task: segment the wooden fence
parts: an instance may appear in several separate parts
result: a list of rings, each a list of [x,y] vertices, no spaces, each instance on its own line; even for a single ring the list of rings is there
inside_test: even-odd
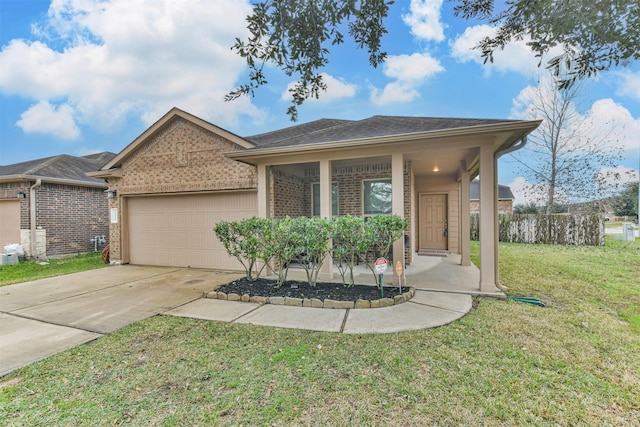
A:
[[[604,245],[604,223],[601,215],[531,214],[500,214],[499,219],[499,242],[526,243],[557,244],[564,245],[585,245],[600,246]],[[479,240],[479,214],[471,214],[471,240]]]

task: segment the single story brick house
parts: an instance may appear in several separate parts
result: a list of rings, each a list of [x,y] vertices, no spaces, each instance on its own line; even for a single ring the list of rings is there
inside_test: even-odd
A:
[[[497,208],[499,214],[513,214],[513,203],[515,198],[509,186],[502,185],[498,185],[498,204]],[[480,211],[480,183],[478,179],[474,179],[471,183],[470,188],[470,210],[472,214],[478,214]]]
[[[103,180],[89,177],[85,173],[98,169],[114,157],[114,153],[104,152],[81,157],[61,155],[8,165],[0,166],[0,252],[5,245],[19,243],[23,248],[27,257],[40,258],[91,252],[95,250],[95,243],[90,240],[99,235],[108,238],[109,230],[106,185]]]
[[[461,254],[462,265],[469,265],[469,190],[471,180],[480,174],[484,177],[480,189],[481,199],[491,201],[481,205],[481,259],[479,289],[494,292],[499,282],[497,263],[497,193],[496,170],[498,156],[523,146],[527,135],[539,125],[538,121],[376,116],[362,120],[324,119],[254,136],[241,137],[174,107],[92,176],[105,179],[113,198],[109,199],[111,260],[121,263],[198,267],[229,270],[240,269],[236,261],[228,256],[212,230],[216,222],[251,217],[313,216],[396,214],[405,216],[409,223],[405,238],[397,241],[393,248],[394,260],[411,264],[417,251],[425,248],[438,249]],[[332,277],[331,263],[324,262],[323,280]]]

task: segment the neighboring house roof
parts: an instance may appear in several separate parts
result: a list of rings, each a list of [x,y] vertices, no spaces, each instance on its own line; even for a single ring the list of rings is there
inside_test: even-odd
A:
[[[42,179],[48,182],[76,185],[82,185],[96,187],[106,187],[105,181],[99,179],[88,177],[85,173],[99,169],[114,157],[115,153],[107,152],[103,152],[80,157],[68,155],[60,155],[13,164],[10,165],[0,166],[0,181],[5,182]]]
[[[450,118],[416,117],[388,116],[373,116],[373,117],[357,121],[330,119],[324,119],[263,134],[245,137],[259,148],[288,147],[329,142],[350,141],[389,136],[413,134],[427,132],[448,130],[507,123],[516,123],[520,121],[512,120],[480,119]]]
[[[498,200],[516,200],[509,186],[499,185],[498,188]],[[473,180],[470,184],[470,201],[480,200],[480,184],[479,180]]]

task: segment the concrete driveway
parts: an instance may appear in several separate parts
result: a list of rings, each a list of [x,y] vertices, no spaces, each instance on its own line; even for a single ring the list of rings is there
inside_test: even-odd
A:
[[[0,288],[0,376],[24,366],[121,328],[129,324],[167,311],[201,298],[206,291],[239,277],[238,273],[164,267],[133,266],[125,265],[106,268],[7,286]]]

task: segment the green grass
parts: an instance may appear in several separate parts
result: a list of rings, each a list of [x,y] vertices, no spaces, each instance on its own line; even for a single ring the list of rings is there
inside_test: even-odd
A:
[[[350,335],[291,330],[160,316],[138,322],[88,345],[81,346],[17,371],[0,380],[0,425],[300,425],[636,425],[640,415],[640,333],[637,310],[640,303],[640,242],[607,241],[606,247],[564,247],[500,244],[502,282],[510,288],[510,294],[538,297],[548,305],[544,308],[496,299],[478,299],[476,308],[460,320],[441,328],[385,335]],[[477,261],[477,244],[472,250]]]
[[[89,254],[66,258],[47,260],[47,264],[41,265],[34,261],[29,261],[7,266],[0,266],[0,286],[18,283],[38,279],[94,269],[101,268],[106,266],[102,259],[101,254]]]
[[[624,225],[622,224],[634,223],[633,219],[628,221],[605,221],[604,224],[605,224],[605,228],[620,228]]]

